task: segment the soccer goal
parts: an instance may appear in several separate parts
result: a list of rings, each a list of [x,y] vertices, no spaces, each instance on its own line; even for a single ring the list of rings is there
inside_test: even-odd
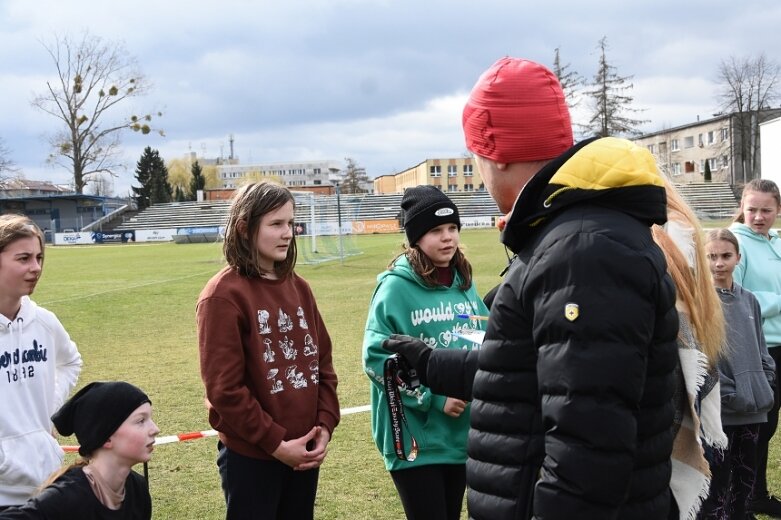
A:
[[[295,229],[299,259],[300,264],[317,264],[334,260],[342,261],[347,257],[361,254],[352,231],[352,225],[355,215],[355,205],[351,203],[350,196],[324,195],[317,195],[310,192],[292,191],[296,201],[296,222]]]

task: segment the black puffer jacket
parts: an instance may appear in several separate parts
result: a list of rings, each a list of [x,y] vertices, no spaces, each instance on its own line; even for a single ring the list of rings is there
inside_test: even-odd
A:
[[[666,221],[666,196],[650,153],[624,140],[607,138],[582,142],[538,172],[519,197],[501,240],[517,255],[493,301],[485,342],[477,357],[477,370],[471,387],[474,356],[431,357],[427,374],[431,388],[449,395],[473,396],[467,467],[469,517],[479,520],[528,519],[666,519],[669,511],[673,408],[671,400],[673,372],[677,363],[676,337],[678,329],[674,286],[666,271],[665,257],[653,241],[648,226]],[[465,374],[459,383],[453,375]]]

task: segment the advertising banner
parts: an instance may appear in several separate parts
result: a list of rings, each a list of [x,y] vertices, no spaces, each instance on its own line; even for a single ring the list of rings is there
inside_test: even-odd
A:
[[[156,242],[173,241],[173,236],[177,232],[175,228],[169,229],[141,230],[136,230],[136,242]]]
[[[399,223],[397,219],[384,219],[382,220],[370,220],[356,221],[352,223],[352,232],[356,234],[392,233],[396,233],[400,231]]]

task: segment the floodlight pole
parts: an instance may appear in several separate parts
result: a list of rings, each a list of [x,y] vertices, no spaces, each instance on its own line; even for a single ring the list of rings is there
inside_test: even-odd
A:
[[[339,181],[334,181],[336,192],[337,206],[338,228],[339,251],[340,259],[340,263],[344,264],[343,263],[344,259],[344,255],[342,233],[342,219],[340,199],[340,188]]]

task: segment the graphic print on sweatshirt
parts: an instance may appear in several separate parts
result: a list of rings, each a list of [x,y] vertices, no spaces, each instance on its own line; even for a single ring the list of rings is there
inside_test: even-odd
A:
[[[289,389],[294,390],[305,388],[310,384],[319,385],[319,370],[318,347],[311,334],[307,332],[309,328],[304,309],[299,305],[295,312],[296,320],[281,307],[277,310],[276,331],[273,324],[268,321],[273,312],[265,308],[257,310],[258,334],[266,337],[262,339],[262,362],[268,366],[266,378],[270,383],[270,393],[275,394]]]
[[[25,381],[34,378],[36,373],[35,370],[37,363],[46,363],[48,360],[48,350],[45,345],[39,343],[34,338],[31,348],[25,348],[20,346],[15,348],[4,348],[0,353],[0,368],[4,373],[3,381],[9,383],[16,383]]]
[[[479,330],[477,319],[473,318],[465,320],[456,317],[460,315],[473,315],[479,308],[476,302],[464,301],[463,302],[451,303],[440,302],[438,306],[414,309],[410,311],[410,323],[412,328],[440,322],[452,322],[454,325],[434,336],[427,336],[421,332],[418,337],[428,346],[432,348],[442,347],[447,348],[454,342],[459,341],[457,334],[463,331]],[[472,349],[475,344],[465,344],[459,348],[466,349]]]

